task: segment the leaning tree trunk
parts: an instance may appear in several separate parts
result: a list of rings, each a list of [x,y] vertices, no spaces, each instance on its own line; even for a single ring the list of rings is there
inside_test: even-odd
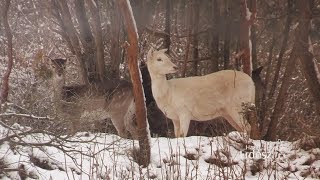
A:
[[[8,45],[7,46],[8,66],[6,71],[2,78],[2,85],[0,91],[0,104],[1,104],[7,101],[9,92],[9,79],[13,65],[13,50],[12,35],[8,19],[8,13],[11,1],[10,0],[6,0],[3,4],[4,4],[4,7],[1,14],[2,14],[4,27],[6,36],[7,38]]]
[[[285,73],[283,78],[282,83],[272,116],[271,115],[271,120],[269,125],[264,125],[267,130],[265,137],[266,140],[276,140],[277,136],[277,126],[280,120],[281,115],[284,110],[285,99],[287,98],[288,91],[290,83],[290,78],[294,70],[297,58],[305,57],[305,54],[309,54],[308,47],[309,42],[308,33],[309,33],[308,28],[310,24],[310,17],[309,4],[308,6],[309,1],[300,0],[298,5],[300,14],[298,27],[296,28],[294,46],[291,52],[291,54],[286,66]],[[303,43],[308,43],[306,44]]]
[[[276,25],[273,30],[272,34],[272,38],[271,43],[269,49],[269,53],[267,63],[266,73],[265,78],[265,83],[264,81],[265,87],[263,88],[257,89],[256,92],[256,104],[259,103],[258,105],[259,115],[260,124],[264,124],[262,123],[268,118],[265,118],[269,115],[267,114],[269,105],[270,103],[269,99],[267,99],[267,94],[268,86],[270,79],[271,74],[272,62],[274,51],[276,43],[276,39],[278,27],[278,25]],[[260,98],[258,93],[261,93],[262,97],[261,96]],[[262,133],[262,125],[260,128],[260,129]]]
[[[309,34],[311,27],[311,14],[310,1],[299,0],[299,6],[301,10],[303,13],[301,16],[302,29],[300,33],[299,45],[298,50],[299,59],[301,63],[304,76],[305,76],[309,90],[312,95],[314,99],[318,115],[320,115],[320,74],[318,69],[317,64],[314,58],[313,49],[313,47],[310,39]]]
[[[118,4],[128,33],[129,45],[127,53],[129,70],[131,76],[131,80],[133,85],[133,92],[135,101],[136,111],[136,118],[138,130],[138,136],[140,149],[141,161],[140,160],[141,165],[146,166],[150,163],[150,144],[149,139],[150,135],[148,134],[147,127],[146,107],[144,99],[144,94],[141,79],[141,73],[138,67],[138,34],[136,25],[135,20],[133,16],[131,6],[129,1],[125,0],[117,0]]]
[[[292,7],[293,5],[292,0],[287,0],[287,17],[283,34],[283,39],[280,50],[277,60],[277,63],[274,77],[272,83],[269,93],[269,99],[273,99],[272,98],[274,94],[278,83],[278,78],[279,80],[281,66],[283,58],[288,42],[290,29],[291,23],[293,18],[291,14],[292,12]]]
[[[270,118],[271,120],[269,124],[265,121],[263,125],[262,135],[266,133],[263,133],[267,130],[266,134],[264,138],[264,139],[269,140],[276,140],[277,130],[277,126],[284,108],[285,101],[287,97],[290,83],[290,78],[293,72],[295,67],[297,54],[296,53],[297,46],[297,42],[295,42],[285,69],[285,72],[282,80],[282,84],[276,102],[273,113],[272,114]]]

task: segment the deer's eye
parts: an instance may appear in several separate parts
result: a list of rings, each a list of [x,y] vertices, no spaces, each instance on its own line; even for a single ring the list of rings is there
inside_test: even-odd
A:
[[[160,58],[158,58],[157,61],[159,61],[159,62],[163,60]]]

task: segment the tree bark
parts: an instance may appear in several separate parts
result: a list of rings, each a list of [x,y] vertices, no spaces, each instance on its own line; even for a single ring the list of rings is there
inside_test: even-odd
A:
[[[148,1],[144,0],[139,0],[137,1],[132,1],[131,3],[134,15],[135,18],[138,31],[139,34],[142,34],[144,32],[146,25],[148,25],[152,19],[152,15],[153,15],[155,10],[158,3],[158,1],[156,0],[152,0]],[[118,0],[114,0],[116,1]]]
[[[199,21],[199,17],[200,13],[199,9],[200,4],[198,0],[194,0],[192,6],[193,4],[193,8],[192,25],[192,31],[193,37],[192,35],[193,47],[193,71],[192,75],[195,76],[197,76],[198,72],[198,67],[199,61],[198,63],[199,55],[199,49],[198,45],[199,43],[197,34],[198,34]]]
[[[182,77],[186,77],[187,73],[187,63],[189,59],[189,54],[191,41],[192,31],[192,20],[194,12],[193,13],[193,8],[188,5],[187,10],[189,13],[188,18],[186,18],[186,25],[188,28],[188,32],[186,46],[186,50],[184,60],[182,72]]]
[[[283,59],[284,54],[286,49],[289,37],[290,27],[292,20],[291,10],[292,8],[292,0],[287,0],[287,13],[288,13],[287,17],[284,31],[283,36],[284,37],[282,43],[279,54],[277,63],[274,77],[272,83],[269,93],[269,98],[270,100],[273,96],[275,92],[277,86],[280,73],[281,66]]]
[[[139,143],[140,148],[141,162],[140,160],[141,165],[146,166],[150,163],[150,143],[148,137],[150,136],[147,130],[147,126],[146,107],[144,99],[144,94],[141,79],[141,73],[138,67],[138,34],[136,25],[135,20],[133,16],[131,6],[129,0],[117,0],[118,4],[127,30],[129,42],[129,46],[127,52],[129,71],[131,76],[131,80],[133,85],[133,92],[135,101],[136,109],[136,118],[137,122]]]
[[[50,6],[49,4],[49,9],[51,9],[51,11],[50,12],[53,17],[56,18],[61,29],[61,31],[57,30],[52,30],[63,37],[62,38],[66,41],[67,45],[70,50],[72,54],[76,54],[76,53],[73,47],[70,39],[66,32],[66,26],[63,21],[59,10],[59,7],[56,1],[52,0]]]
[[[308,37],[308,33],[307,29],[310,22],[309,16],[307,10],[308,5],[307,5],[309,1],[304,1],[300,0],[298,5],[300,12],[299,23],[297,29],[296,27],[294,45],[289,59],[286,66],[285,73],[283,77],[282,83],[273,112],[270,119],[271,119],[269,126],[268,125],[264,125],[264,127],[268,127],[267,134],[266,132],[265,139],[268,140],[276,140],[277,136],[277,126],[282,114],[284,110],[285,99],[287,98],[288,91],[290,83],[290,79],[295,67],[296,61],[297,58],[300,57],[300,59],[305,52],[303,51],[306,50],[303,46],[306,46],[306,44],[303,44],[305,39],[308,45],[308,39],[304,37]]]
[[[296,62],[297,55],[296,53],[297,47],[297,43],[295,40],[295,43],[290,55],[290,57],[286,65],[286,67],[284,75],[282,80],[282,84],[276,102],[273,113],[272,114],[270,118],[271,119],[270,124],[266,124],[269,123],[265,121],[263,125],[263,135],[267,128],[267,130],[266,134],[264,138],[266,140],[272,140],[272,141],[276,140],[277,136],[277,126],[280,119],[281,115],[284,110],[285,99],[287,98],[289,86],[290,84],[290,78],[294,70]]]
[[[95,68],[98,74],[98,75],[100,82],[105,82],[106,78],[106,73],[104,57],[104,48],[102,32],[101,21],[99,13],[100,11],[99,7],[98,2],[94,3],[93,0],[87,0],[87,3],[90,10],[92,14],[93,18],[92,22],[93,26],[94,35],[95,45],[96,55],[95,63]]]
[[[299,41],[298,51],[299,55],[299,59],[302,66],[303,73],[306,79],[309,90],[312,95],[315,102],[315,106],[317,110],[319,117],[320,115],[320,75],[313,53],[313,48],[309,35],[311,28],[311,12],[310,1],[299,0],[299,5],[301,13],[302,13],[300,23],[302,24],[300,33],[298,41]]]
[[[75,2],[74,0],[76,18],[77,18],[79,26],[79,36],[84,52],[82,57],[81,57],[85,63],[86,71],[87,75],[88,73],[89,81],[95,81],[99,78],[97,78],[95,61],[96,57],[95,48],[95,43],[92,32],[90,26],[87,14],[86,12],[84,0],[76,0]]]
[[[55,4],[58,9],[57,10],[61,15],[61,20],[63,21],[66,33],[67,34],[69,38],[74,51],[78,61],[79,61],[80,69],[84,84],[88,85],[89,83],[88,75],[86,69],[85,60],[83,55],[81,51],[80,43],[78,38],[78,34],[73,24],[70,12],[68,8],[67,2],[65,0],[61,0],[57,1],[58,0],[52,0]]]
[[[250,31],[251,44],[252,44],[251,50],[252,64],[253,70],[257,69],[258,67],[257,50],[257,43],[256,30],[256,26],[253,22],[250,29],[251,33]],[[255,3],[256,0],[250,0],[250,10],[253,11],[253,10],[251,9],[256,8],[254,3]]]
[[[230,58],[230,21],[229,4],[229,0],[225,0],[224,18],[225,19],[224,32],[224,40],[223,51],[224,69],[228,69],[229,68]]]
[[[113,6],[109,7],[111,26],[110,27],[111,34],[110,39],[111,37],[111,60],[110,65],[111,63],[110,70],[110,77],[115,81],[119,80],[120,78],[120,71],[119,66],[121,62],[121,55],[120,42],[120,38],[122,23],[119,23],[121,20],[119,12],[113,10],[118,8],[116,2],[114,1],[112,1],[112,5]]]
[[[3,23],[7,40],[8,44],[7,43],[7,47],[8,65],[4,75],[3,74],[2,81],[2,85],[0,91],[0,105],[7,101],[8,100],[9,88],[9,78],[12,70],[13,64],[13,44],[12,40],[13,36],[12,35],[11,30],[8,19],[8,14],[10,6],[11,1],[10,0],[6,0],[3,4],[4,4],[3,10],[2,11]]]
[[[240,45],[240,52],[243,52],[240,56],[240,62],[242,63],[243,67],[243,72],[251,76],[252,70],[252,56],[251,47],[250,32],[250,28],[255,19],[256,15],[256,0],[252,1],[252,6],[251,15],[248,14],[247,1],[245,0],[240,0],[240,31],[239,35],[240,35],[239,39]]]
[[[212,58],[212,66],[211,70],[212,72],[216,72],[219,71],[219,36],[220,28],[219,30],[220,20],[220,8],[218,0],[213,0],[213,22],[214,28],[212,34],[212,42],[211,46],[212,48],[211,52],[213,53]]]
[[[267,101],[267,94],[268,86],[270,79],[271,68],[272,64],[273,54],[276,42],[276,32],[277,28],[274,28],[274,30],[272,34],[272,38],[271,43],[269,49],[269,54],[267,64],[265,80],[264,85],[265,83],[265,87],[264,89],[256,90],[256,100],[256,104],[258,103],[260,107],[258,107],[259,111],[258,111],[260,123],[261,124],[268,118],[266,118],[268,110],[268,108],[270,103],[271,102]],[[257,94],[260,94],[261,92],[262,96],[260,99],[257,96]],[[260,128],[261,132],[262,130],[262,126]]]
[[[166,4],[165,21],[165,29],[164,31],[166,34],[164,38],[164,48],[165,48],[169,49],[165,52],[169,54],[170,50],[171,40],[170,41],[171,25],[171,2],[170,0],[166,0]]]

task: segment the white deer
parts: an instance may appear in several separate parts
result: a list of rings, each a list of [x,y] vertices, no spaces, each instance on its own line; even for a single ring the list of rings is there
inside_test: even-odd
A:
[[[203,76],[190,77],[167,80],[166,78],[166,74],[175,73],[178,69],[176,65],[170,61],[170,59],[167,54],[165,54],[166,49],[160,50],[158,51],[151,48],[147,55],[147,65],[151,78],[153,95],[158,106],[165,115],[173,121],[175,134],[176,137],[183,137],[187,136],[189,125],[191,120],[200,121],[205,121],[213,119],[217,117],[224,117],[237,131],[250,133],[250,125],[245,121],[241,112],[243,108],[242,103],[254,103],[255,97],[255,87],[251,77],[244,73],[239,71],[225,70]]]

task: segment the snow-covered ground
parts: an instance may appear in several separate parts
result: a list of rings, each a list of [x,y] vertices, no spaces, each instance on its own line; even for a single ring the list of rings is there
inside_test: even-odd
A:
[[[132,158],[133,149],[138,146],[138,142],[121,138],[115,135],[105,134],[80,133],[69,139],[59,138],[43,134],[34,134],[12,138],[17,144],[4,140],[7,137],[29,129],[16,125],[14,130],[9,130],[0,125],[0,179],[19,179],[25,175],[28,179],[55,179],[59,180],[66,179],[200,179],[305,179],[320,179],[320,148],[312,149],[307,151],[297,148],[297,143],[279,141],[271,142],[247,139],[234,132],[222,137],[192,137],[171,139],[167,138],[151,138],[151,162],[148,167],[142,168]],[[24,145],[25,141],[30,145]]]

